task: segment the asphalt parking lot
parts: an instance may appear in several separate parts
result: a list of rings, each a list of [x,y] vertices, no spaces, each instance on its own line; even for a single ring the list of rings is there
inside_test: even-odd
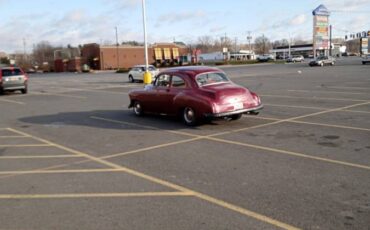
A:
[[[358,58],[343,58],[334,66],[312,68],[305,63],[221,67],[234,82],[247,87],[259,94],[265,107],[258,116],[245,116],[237,121],[219,121],[191,128],[184,126],[179,120],[162,116],[136,117],[127,107],[129,89],[143,86],[138,83],[128,83],[126,74],[105,73],[83,74],[67,73],[30,75],[29,94],[9,93],[0,97],[0,229],[221,229],[370,229],[370,65],[362,65]]]

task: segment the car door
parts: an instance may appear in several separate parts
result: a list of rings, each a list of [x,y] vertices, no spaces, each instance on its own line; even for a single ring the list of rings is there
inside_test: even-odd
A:
[[[177,114],[179,106],[180,105],[177,105],[175,100],[178,95],[184,92],[187,88],[186,82],[185,81],[182,76],[178,75],[172,75],[171,78],[170,88],[165,91],[167,92],[162,95],[162,101],[168,105],[165,109],[167,114],[171,114],[173,115]]]
[[[143,69],[144,71],[144,67],[137,67],[135,70],[134,74],[135,74],[134,78],[139,80],[143,80],[143,75],[144,73]]]
[[[167,74],[160,74],[156,79],[153,85],[153,89],[151,91],[151,95],[149,95],[148,99],[148,103],[150,103],[150,105],[148,105],[153,112],[158,113],[167,113],[167,109],[168,103],[166,98],[166,94],[168,93],[170,86],[170,84],[171,76]]]

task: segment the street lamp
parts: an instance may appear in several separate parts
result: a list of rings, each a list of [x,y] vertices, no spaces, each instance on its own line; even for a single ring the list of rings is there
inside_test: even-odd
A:
[[[117,70],[119,70],[119,50],[118,35],[118,29],[116,25],[115,29],[116,35],[116,54],[117,58],[116,56],[117,62]]]
[[[144,85],[145,84],[150,84],[151,82],[151,75],[148,69],[148,49],[147,40],[146,23],[146,15],[145,0],[142,0],[142,9],[143,21],[144,39],[145,58],[145,72],[143,78]]]

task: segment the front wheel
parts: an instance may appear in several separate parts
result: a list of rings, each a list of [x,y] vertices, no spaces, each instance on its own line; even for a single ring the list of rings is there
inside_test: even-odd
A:
[[[333,62],[330,64],[333,66],[336,64]]]
[[[197,122],[196,115],[195,111],[190,107],[186,107],[186,109],[185,107],[183,111],[183,115],[182,117],[185,124],[189,126],[193,126],[196,125]]]
[[[141,116],[143,115],[143,111],[141,103],[139,101],[135,101],[134,103],[133,110],[136,116]]]
[[[322,63],[321,61],[320,66],[323,67],[324,65],[323,61]]]

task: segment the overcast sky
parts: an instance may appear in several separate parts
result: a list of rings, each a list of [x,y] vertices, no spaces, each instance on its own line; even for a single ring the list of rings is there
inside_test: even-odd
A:
[[[334,26],[333,33],[335,37],[344,37],[345,31],[357,32],[370,30],[370,0],[266,0],[262,1],[240,0],[146,0],[148,39],[150,43],[180,41],[187,43],[196,42],[198,37],[207,35],[216,38],[226,35],[233,39],[237,38],[238,43],[246,43],[247,31],[251,31],[254,38],[263,34],[271,40],[293,37],[305,39],[312,39],[312,10],[321,4],[326,5],[329,10],[333,11],[329,21]],[[115,29],[117,25],[119,41],[126,41],[130,40],[143,41],[143,32],[141,8],[141,0],[66,0],[62,1],[44,0],[0,0],[0,50],[9,53],[17,51],[23,51],[23,38],[26,45],[26,51],[31,52],[33,45],[41,41],[48,41],[52,44],[65,46],[69,44],[76,46],[80,44],[96,42],[100,43],[115,42]]]

